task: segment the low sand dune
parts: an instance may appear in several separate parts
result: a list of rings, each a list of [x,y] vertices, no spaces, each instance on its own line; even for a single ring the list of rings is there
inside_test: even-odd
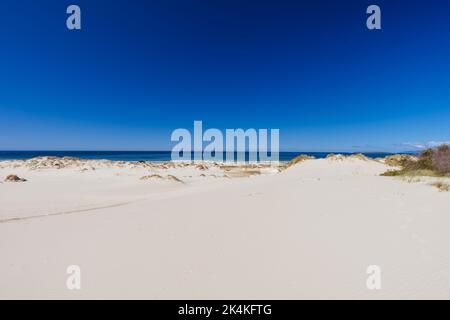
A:
[[[195,164],[179,163],[138,163],[56,158],[0,162],[0,178],[14,174],[28,181],[19,183],[0,183],[0,298],[95,298],[270,299],[341,298],[345,299],[414,298],[450,298],[450,192],[441,192],[425,179],[410,183],[399,178],[378,176],[389,168],[385,163],[359,157],[331,157],[327,159],[307,159],[289,167],[251,166],[232,166],[214,163]],[[66,288],[66,267],[77,264],[82,270],[82,289],[71,291]],[[366,286],[368,265],[378,265],[383,273],[381,290],[368,290]]]

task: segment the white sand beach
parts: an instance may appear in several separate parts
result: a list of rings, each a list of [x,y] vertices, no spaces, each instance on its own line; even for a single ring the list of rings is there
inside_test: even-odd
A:
[[[44,158],[0,162],[0,181],[13,173],[27,182],[0,182],[0,298],[125,299],[295,299],[450,299],[450,192],[443,192],[430,185],[436,178],[407,179],[379,176],[390,168],[380,161],[360,159],[356,157],[335,158],[307,160],[283,170],[263,165],[257,165],[245,168],[214,163],[194,164],[113,162],[104,160]],[[66,286],[68,265],[78,265],[81,269],[81,290],[69,290]],[[368,265],[378,265],[381,269],[381,290],[369,290],[366,286]]]

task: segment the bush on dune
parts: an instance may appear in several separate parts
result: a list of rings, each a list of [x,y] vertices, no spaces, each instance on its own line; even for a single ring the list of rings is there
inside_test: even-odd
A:
[[[381,174],[384,176],[450,176],[450,146],[443,144],[434,149],[428,149],[421,152],[417,160],[410,158],[404,158],[397,164],[402,168],[399,170],[391,170]]]
[[[442,145],[436,149],[434,153],[434,165],[437,171],[441,172],[442,173],[446,173],[450,172],[450,147],[447,145]]]

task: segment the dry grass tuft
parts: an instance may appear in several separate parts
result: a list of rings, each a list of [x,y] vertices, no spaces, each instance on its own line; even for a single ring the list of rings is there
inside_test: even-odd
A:
[[[417,157],[412,155],[395,154],[395,155],[388,156],[384,158],[384,162],[386,165],[393,166],[401,166],[407,161],[417,161]]]
[[[162,176],[158,174],[152,174],[150,175],[146,175],[140,178],[140,180],[149,180],[154,179],[163,180],[170,180],[175,181],[181,183],[185,183],[174,175],[168,175],[165,177]]]
[[[381,176],[390,176],[411,177],[419,177],[423,176],[436,177],[442,177],[442,175],[433,171],[428,169],[414,170],[406,170],[400,169],[402,170],[389,170],[381,174]]]
[[[357,159],[365,161],[367,161],[372,160],[366,156],[365,155],[361,153],[356,153],[358,154],[353,154],[348,157],[352,159]]]
[[[156,174],[152,174],[150,175],[146,175],[141,177],[140,180],[144,180],[157,179],[162,179],[164,178],[160,175]]]
[[[5,179],[4,181],[7,182],[25,182],[28,180],[19,177],[16,175],[8,175]]]
[[[167,178],[169,180],[175,181],[180,183],[184,183],[182,180],[177,177],[173,175],[168,175]]]
[[[304,155],[306,154],[302,154],[298,156],[291,160],[287,163],[286,168],[288,168],[292,166],[302,162],[306,160],[311,160],[316,158],[314,156]]]
[[[422,181],[420,177],[418,176],[403,176],[405,177],[401,177],[401,180],[408,183],[417,183]]]
[[[450,185],[446,183],[442,182],[435,182],[430,184],[435,187],[440,191],[443,192],[448,192],[450,189]]]
[[[344,155],[340,154],[331,154],[333,153],[326,155],[326,159],[336,161],[342,161],[346,159],[346,157]]]

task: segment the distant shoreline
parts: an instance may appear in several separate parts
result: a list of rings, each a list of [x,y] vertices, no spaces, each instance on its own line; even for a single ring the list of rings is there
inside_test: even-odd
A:
[[[167,161],[171,161],[171,151],[57,151],[44,150],[40,151],[0,151],[0,161],[7,160],[24,160],[43,156],[66,157],[72,157],[86,159],[88,159],[122,161],[155,161],[153,162]],[[370,158],[381,158],[395,154],[414,154],[417,152],[401,152],[397,153],[383,152],[341,152],[337,151],[321,152],[315,152],[300,151],[296,152],[280,152],[279,157],[279,161],[289,161],[301,154],[312,156],[319,159],[324,158],[330,154],[337,154],[350,155],[358,153],[361,153]],[[248,152],[246,152],[246,156],[248,156]]]

